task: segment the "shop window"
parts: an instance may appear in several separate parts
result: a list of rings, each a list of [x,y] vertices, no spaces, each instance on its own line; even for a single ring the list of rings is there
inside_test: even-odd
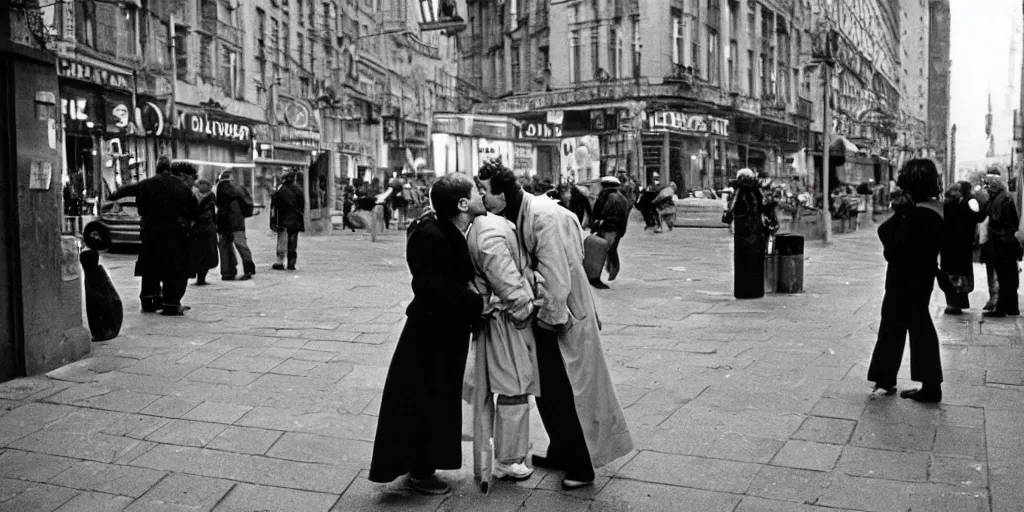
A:
[[[96,47],[96,3],[92,0],[83,0],[77,4],[76,15],[76,41],[91,47]]]

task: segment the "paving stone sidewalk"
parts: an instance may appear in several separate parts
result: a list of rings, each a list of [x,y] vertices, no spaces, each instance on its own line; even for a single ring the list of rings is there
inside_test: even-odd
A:
[[[365,510],[612,511],[1013,511],[1024,503],[1024,351],[1019,319],[981,321],[976,309],[962,317],[943,317],[940,295],[933,302],[945,369],[944,404],[930,407],[897,398],[869,399],[866,367],[877,329],[885,266],[873,229],[837,236],[833,245],[807,244],[805,293],[738,302],[732,298],[731,237],[724,229],[679,229],[654,236],[633,224],[622,243],[623,271],[610,290],[598,291],[604,349],[637,447],[633,453],[601,469],[594,488],[568,493],[559,489],[560,476],[541,470],[524,483],[499,483],[487,497],[477,491],[468,468],[472,458],[466,441],[463,470],[441,474],[456,487],[450,496],[424,497],[405,489],[403,481],[379,486],[366,481],[383,380],[411,295],[404,259],[404,232],[391,231],[372,244],[364,235],[338,232],[333,237],[300,237],[298,272],[272,272],[274,241],[266,230],[249,231],[259,270],[254,280],[190,287],[184,301],[194,307],[183,319],[140,314],[133,255],[111,254],[102,258],[125,302],[126,321],[119,339],[94,344],[91,357],[48,374],[0,384],[0,511],[361,511]],[[542,452],[548,443],[535,412],[531,430],[534,448]],[[970,298],[975,306],[984,302],[980,290]]]

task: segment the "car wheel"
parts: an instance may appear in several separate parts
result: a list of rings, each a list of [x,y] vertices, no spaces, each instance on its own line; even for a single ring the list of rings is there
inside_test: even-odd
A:
[[[83,241],[88,248],[96,250],[105,250],[109,248],[111,244],[111,239],[109,231],[105,226],[98,224],[91,224],[86,226],[83,232]]]

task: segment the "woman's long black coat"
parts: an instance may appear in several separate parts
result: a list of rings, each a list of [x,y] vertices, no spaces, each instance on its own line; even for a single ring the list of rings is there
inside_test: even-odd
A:
[[[955,202],[946,202],[944,206],[944,221],[945,229],[941,251],[941,270],[951,274],[963,276],[967,278],[971,290],[974,286],[973,246],[978,223],[983,220],[985,214],[972,211],[968,204],[968,198]],[[965,309],[970,307],[967,293],[956,294],[946,292],[947,306]]]
[[[195,277],[198,273],[218,267],[219,259],[217,232],[216,197],[214,193],[209,193],[199,199],[197,217],[192,230],[191,239],[191,267],[190,277]]]
[[[767,235],[762,216],[763,198],[759,186],[755,180],[750,180],[751,183],[737,183],[737,194],[731,210],[735,224],[734,235],[734,296],[741,299],[760,298],[764,296],[764,267],[767,239]]]
[[[479,318],[483,309],[483,299],[468,288],[474,272],[465,237],[451,222],[427,217],[412,228],[407,245],[407,260],[412,276],[413,300],[407,309],[407,320],[393,356],[385,383],[374,444],[369,479],[374,482],[389,482],[413,470],[416,462],[424,469],[460,469],[461,463],[462,410],[461,406],[462,386],[473,322]]]

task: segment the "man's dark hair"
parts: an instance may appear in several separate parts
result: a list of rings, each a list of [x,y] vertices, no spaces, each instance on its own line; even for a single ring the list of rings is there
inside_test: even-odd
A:
[[[912,159],[905,164],[899,173],[897,180],[897,186],[910,196],[915,203],[923,202],[936,197],[942,193],[939,183],[938,171],[933,161],[929,159]]]
[[[459,199],[470,199],[475,183],[468,175],[457,173],[451,173],[443,176],[431,187],[429,194],[433,208],[439,218],[450,218],[455,216],[459,213],[458,206]]]
[[[170,167],[171,174],[178,176],[182,175],[195,177],[198,174],[196,168],[190,163],[178,161],[172,163]]]
[[[490,190],[492,194],[497,195],[504,193],[509,197],[517,190],[521,188],[513,171],[504,166],[500,161],[487,161],[480,168],[477,177],[481,180],[490,180]]]
[[[163,173],[171,171],[171,160],[166,156],[161,156],[158,160],[156,166],[156,173]]]

